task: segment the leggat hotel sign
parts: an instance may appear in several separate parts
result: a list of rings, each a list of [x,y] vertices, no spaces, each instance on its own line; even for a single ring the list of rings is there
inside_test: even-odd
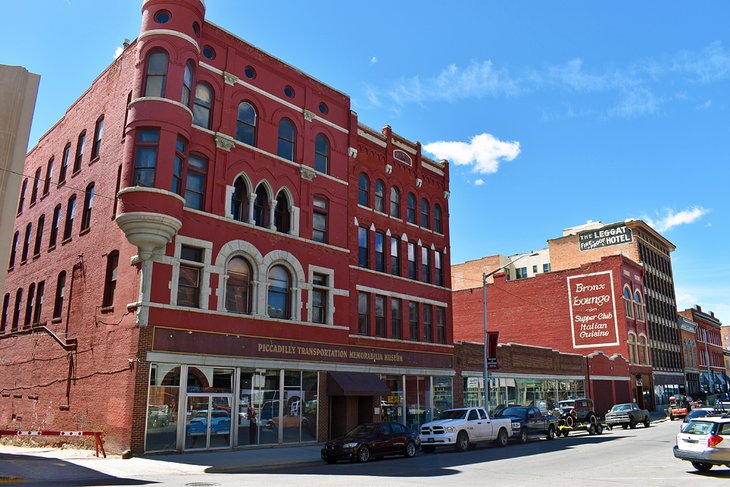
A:
[[[610,270],[596,273],[573,276],[567,278],[573,344],[573,348],[591,348],[601,346],[619,346],[618,325],[616,315],[616,304],[613,283],[613,275]]]
[[[618,224],[604,227],[597,229],[578,233],[580,250],[583,251],[631,242],[632,240],[632,234],[631,229],[624,224]]]

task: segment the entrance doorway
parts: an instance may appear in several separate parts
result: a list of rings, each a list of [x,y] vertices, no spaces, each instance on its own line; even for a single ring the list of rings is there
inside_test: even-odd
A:
[[[231,447],[231,431],[232,426],[231,415],[233,399],[233,395],[206,394],[197,393],[188,395],[186,409],[184,450],[227,448]]]

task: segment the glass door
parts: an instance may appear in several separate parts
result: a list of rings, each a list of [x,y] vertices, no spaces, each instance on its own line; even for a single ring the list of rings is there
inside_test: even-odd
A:
[[[231,448],[231,430],[232,424],[231,419],[232,397],[228,395],[197,394],[188,396],[186,411],[184,450],[223,448]]]

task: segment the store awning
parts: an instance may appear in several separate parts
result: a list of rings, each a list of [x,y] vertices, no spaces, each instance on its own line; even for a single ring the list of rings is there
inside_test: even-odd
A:
[[[328,379],[327,392],[329,396],[387,396],[390,390],[376,373],[346,372],[328,372]]]

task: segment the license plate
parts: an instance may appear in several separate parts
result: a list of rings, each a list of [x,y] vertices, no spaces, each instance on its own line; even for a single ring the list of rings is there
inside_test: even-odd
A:
[[[434,442],[434,438],[431,437],[426,440],[429,442]]]

